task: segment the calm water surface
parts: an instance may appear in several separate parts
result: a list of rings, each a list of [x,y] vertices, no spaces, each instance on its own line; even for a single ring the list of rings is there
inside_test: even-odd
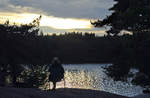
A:
[[[112,80],[114,79],[109,78],[103,71],[105,70],[101,67],[106,66],[108,66],[108,64],[64,64],[65,74],[65,82],[63,81],[59,83],[58,82],[58,87],[64,87],[64,84],[66,88],[76,88],[91,89],[103,91],[109,92],[121,95],[128,96],[134,96],[142,93],[142,88],[139,86],[135,86],[128,82],[129,83],[122,82],[120,81],[116,82]]]

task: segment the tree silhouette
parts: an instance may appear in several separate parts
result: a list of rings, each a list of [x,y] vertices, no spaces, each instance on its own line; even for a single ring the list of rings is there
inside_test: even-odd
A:
[[[38,34],[39,28],[39,26],[40,20],[42,16],[40,16],[40,17],[36,19],[32,22],[29,24],[25,24],[20,26],[14,25],[9,24],[9,20],[4,23],[6,24],[0,24],[0,38],[1,48],[0,54],[1,54],[0,58],[1,58],[0,62],[0,66],[1,72],[0,73],[3,74],[2,80],[5,81],[5,77],[8,75],[12,76],[13,83],[15,86],[17,78],[23,70],[21,66],[20,67],[21,62],[19,62],[18,58],[23,59],[24,57],[26,58],[30,58],[26,56],[25,55],[24,50],[23,48],[25,43],[24,43],[23,39],[32,39],[32,40],[36,38]],[[21,49],[23,50],[20,50]]]
[[[96,27],[101,27],[105,25],[108,26],[112,27],[111,28],[108,33],[113,33],[111,34],[115,35],[119,34],[121,30],[126,30],[130,31],[134,33],[138,33],[138,32],[142,33],[143,32],[147,32],[149,31],[150,21],[149,16],[150,18],[150,10],[149,5],[150,7],[150,1],[148,0],[113,0],[117,2],[113,7],[108,10],[113,11],[113,13],[109,16],[105,18],[105,19],[101,21],[102,20],[96,20],[98,21],[91,23]]]
[[[135,67],[141,70],[139,71],[149,76],[144,80],[149,81],[150,79],[150,72],[147,70],[150,68],[149,65],[150,64],[148,59],[150,56],[150,52],[147,50],[150,49],[149,44],[150,46],[150,39],[149,41],[150,35],[150,11],[150,1],[148,0],[114,0],[116,3],[113,7],[109,9],[112,13],[111,15],[102,20],[98,20],[94,22],[90,22],[96,27],[100,27],[107,26],[111,28],[107,31],[108,36],[109,35],[113,35],[116,40],[119,38],[115,36],[120,33],[121,30],[125,30],[129,31],[133,33],[133,37],[132,35],[131,39],[127,39],[129,42],[129,44],[126,44],[126,41],[122,43],[120,48],[115,50],[114,58],[117,59],[114,61],[114,65],[109,68],[108,69],[111,74],[112,78],[114,76],[118,76],[117,74],[121,75],[120,74],[121,71],[127,71],[122,74],[127,74],[128,74],[130,67]],[[122,41],[120,40],[117,42],[119,43]],[[123,75],[120,77],[125,76]],[[147,82],[144,83],[148,84]]]

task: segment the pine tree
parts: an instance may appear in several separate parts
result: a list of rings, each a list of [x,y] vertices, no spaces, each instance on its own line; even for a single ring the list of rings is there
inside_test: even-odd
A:
[[[95,27],[110,26],[111,28],[108,32],[108,33],[112,33],[113,35],[117,35],[122,30],[126,30],[130,31],[134,33],[145,32],[150,31],[150,13],[150,1],[148,0],[113,0],[117,2],[113,7],[109,9],[109,10],[113,12],[110,16],[106,17],[105,19],[101,21],[102,20],[97,20],[97,21],[92,23]]]

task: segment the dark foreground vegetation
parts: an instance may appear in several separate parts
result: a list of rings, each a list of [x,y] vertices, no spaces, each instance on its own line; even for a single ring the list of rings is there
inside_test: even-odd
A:
[[[52,58],[56,56],[62,59],[63,63],[112,63],[114,64],[107,69],[106,67],[108,75],[112,77],[116,80],[124,79],[128,76],[130,68],[136,68],[140,70],[138,74],[133,81],[133,83],[139,84],[145,87],[145,86],[150,85],[150,60],[149,62],[150,56],[150,18],[149,20],[150,14],[150,0],[114,0],[118,2],[109,10],[113,11],[112,15],[108,16],[105,20],[99,20],[93,23],[92,24],[96,27],[109,26],[111,29],[107,31],[107,36],[101,37],[96,37],[95,34],[91,34],[85,33],[84,35],[79,32],[74,32],[66,33],[63,35],[55,36],[57,35],[43,35],[43,33],[39,31],[39,24],[41,16],[35,20],[31,24],[16,26],[18,25],[9,25],[9,20],[4,24],[0,24],[0,85],[5,85],[7,79],[9,76],[9,81],[16,87],[17,81],[21,81],[21,82],[25,83],[26,87],[37,87],[43,84],[47,76],[46,74],[47,66],[43,66],[41,65],[46,65],[50,64]],[[132,35],[127,34],[119,35],[122,30],[131,31]],[[22,65],[29,65],[26,67]],[[40,64],[41,66],[36,66]]]

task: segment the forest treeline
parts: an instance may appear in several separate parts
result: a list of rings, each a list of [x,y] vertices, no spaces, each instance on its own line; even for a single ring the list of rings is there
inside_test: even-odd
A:
[[[4,24],[6,25],[1,25],[0,38],[1,47],[0,50],[0,63],[3,64],[9,64],[13,63],[22,64],[48,64],[50,63],[52,58],[56,56],[62,59],[63,63],[104,63],[111,62],[112,60],[113,52],[115,49],[115,45],[117,41],[116,39],[114,40],[110,38],[104,37],[96,37],[95,34],[90,34],[86,33],[83,35],[82,33],[74,32],[69,32],[63,35],[54,35],[56,34],[50,35],[44,35],[41,33],[39,33],[37,27],[35,27],[31,25],[21,25],[23,26],[8,25]]]
[[[122,45],[122,43],[129,43],[132,37],[131,35],[126,34],[121,36],[113,37],[102,36],[102,37],[95,36],[95,34],[93,33],[87,33],[83,34],[82,32],[66,32],[65,34],[57,35],[56,34],[50,35],[45,35],[41,32],[39,32],[39,29],[37,25],[30,24],[28,25],[23,25],[19,26],[6,24],[1,24],[0,27],[1,28],[0,35],[1,50],[0,61],[1,64],[8,64],[13,62],[19,64],[48,64],[50,63],[52,58],[56,56],[62,59],[63,63],[111,63],[115,58],[116,50],[119,46],[117,45]]]

